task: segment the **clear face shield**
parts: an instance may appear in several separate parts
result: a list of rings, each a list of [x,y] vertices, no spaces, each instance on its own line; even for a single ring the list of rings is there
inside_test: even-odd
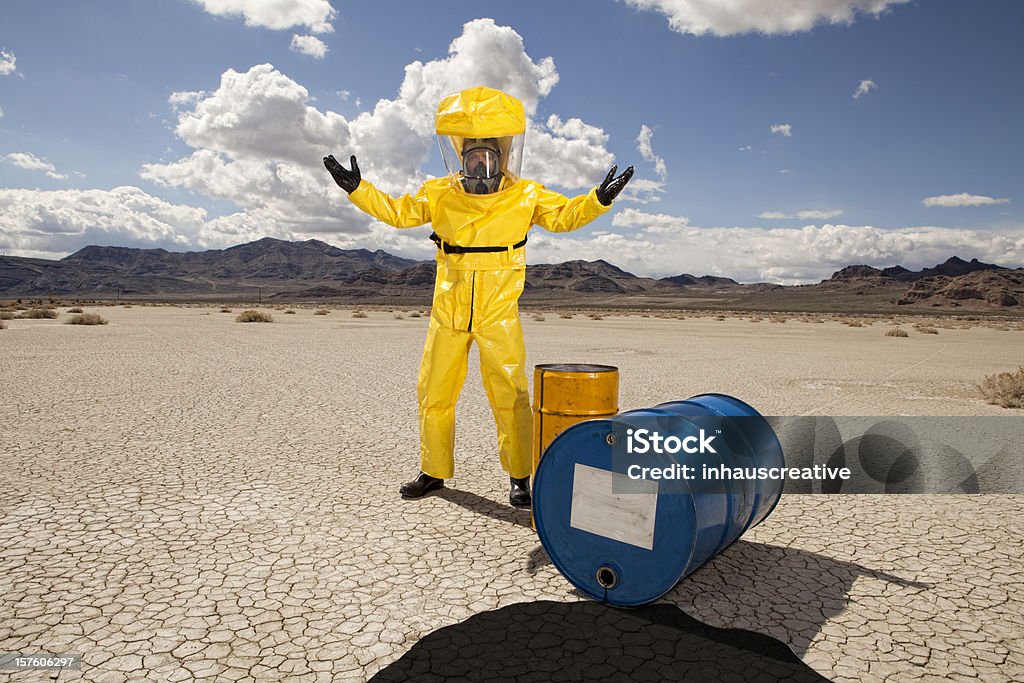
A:
[[[453,183],[472,194],[487,194],[499,191],[503,179],[508,183],[518,181],[521,171],[524,134],[511,136],[488,138],[468,138],[459,136],[438,135],[438,140],[444,162]]]

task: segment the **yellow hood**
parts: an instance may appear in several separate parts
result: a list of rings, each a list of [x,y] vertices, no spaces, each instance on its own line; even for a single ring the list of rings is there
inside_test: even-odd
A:
[[[437,110],[436,121],[436,134],[442,135],[481,138],[511,136],[524,133],[526,125],[524,108],[521,101],[503,92],[483,86],[477,86],[446,97],[441,102]]]

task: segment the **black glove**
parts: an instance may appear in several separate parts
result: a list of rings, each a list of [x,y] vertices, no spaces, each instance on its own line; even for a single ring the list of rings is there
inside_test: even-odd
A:
[[[361,181],[361,175],[354,155],[350,157],[351,165],[351,170],[346,169],[331,155],[323,158],[324,165],[331,174],[336,183],[344,190],[349,193],[353,192],[359,185]]]
[[[633,176],[634,170],[630,165],[620,176],[614,177],[617,170],[617,164],[610,169],[610,170],[603,182],[599,185],[596,191],[597,198],[602,205],[609,206]]]

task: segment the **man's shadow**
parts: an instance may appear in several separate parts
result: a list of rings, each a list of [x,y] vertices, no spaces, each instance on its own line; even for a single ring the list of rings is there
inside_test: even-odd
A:
[[[490,499],[468,491],[446,487],[437,491],[434,495],[465,509],[503,522],[531,528],[531,512],[527,509],[517,509],[507,504],[503,505]]]

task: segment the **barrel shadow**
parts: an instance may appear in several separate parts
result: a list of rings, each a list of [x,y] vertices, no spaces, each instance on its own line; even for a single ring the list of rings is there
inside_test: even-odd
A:
[[[784,644],[768,636],[748,631],[715,628],[690,617],[674,605],[656,604],[630,609],[619,609],[591,601],[569,602],[540,601],[513,605],[474,615],[463,622],[429,633],[400,658],[373,677],[373,681],[616,681],[692,680],[697,681],[828,681],[803,663]]]
[[[675,586],[661,600],[690,610],[709,611],[718,615],[718,622],[745,626],[780,637],[801,657],[824,625],[847,607],[851,587],[858,578],[867,577],[898,585],[912,592],[930,589],[929,585],[816,553],[799,549],[739,540],[710,562]]]

